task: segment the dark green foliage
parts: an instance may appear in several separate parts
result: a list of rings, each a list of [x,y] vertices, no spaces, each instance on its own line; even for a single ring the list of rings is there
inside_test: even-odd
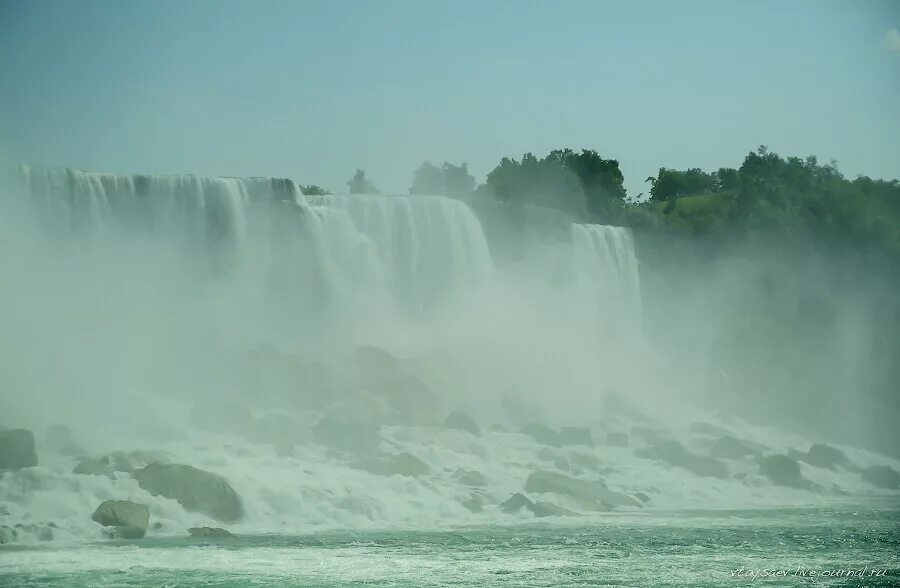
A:
[[[415,171],[412,185],[408,191],[412,194],[421,194],[444,195],[460,198],[469,196],[475,192],[476,180],[468,171],[466,162],[458,166],[445,162],[440,168],[426,161]]]
[[[514,202],[537,205],[566,211],[578,218],[593,220],[611,220],[621,214],[625,197],[624,180],[617,161],[603,158],[592,150],[583,150],[578,154],[569,148],[551,151],[544,159],[539,159],[531,153],[524,154],[520,162],[505,156],[498,166],[488,174],[486,187],[478,191],[493,196],[504,202]]]
[[[347,182],[350,194],[379,194],[379,191],[372,182],[365,177],[365,172],[361,169],[357,169],[353,177]]]

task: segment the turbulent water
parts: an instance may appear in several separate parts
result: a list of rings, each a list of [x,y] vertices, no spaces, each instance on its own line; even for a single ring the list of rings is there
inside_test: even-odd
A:
[[[632,233],[625,228],[579,224],[528,245],[529,258],[501,264],[493,253],[499,246],[464,202],[443,197],[348,195],[305,198],[291,180],[100,174],[56,168],[25,167],[5,190],[4,273],[17,278],[0,294],[3,367],[16,394],[1,396],[0,426],[34,430],[39,465],[0,474],[0,531],[7,529],[0,553],[0,579],[11,585],[345,585],[365,582],[385,586],[502,585],[721,586],[738,570],[787,569],[789,576],[767,579],[770,585],[806,585],[795,570],[884,569],[861,586],[897,585],[898,492],[871,484],[860,472],[871,466],[900,468],[898,461],[851,446],[832,447],[842,458],[832,464],[814,460],[810,439],[684,404],[666,394],[643,337],[639,261]],[[92,476],[71,471],[81,459],[140,450],[136,460],[187,464],[222,475],[239,495],[245,515],[227,527],[239,538],[219,541],[184,540],[186,528],[222,524],[141,487],[127,470]],[[106,541],[90,516],[101,500],[130,499],[149,506],[152,527],[141,541]],[[596,484],[611,501],[600,508],[569,492],[525,488],[536,471]],[[789,454],[800,476],[781,485],[759,468],[758,456]],[[499,506],[517,492],[566,510],[537,519],[527,508],[510,515]],[[333,419],[345,424],[359,442],[319,435],[316,427]],[[385,471],[383,459],[408,453],[417,463],[410,471]],[[469,414],[474,425],[444,421],[451,410]],[[834,585],[858,585],[848,576]]]

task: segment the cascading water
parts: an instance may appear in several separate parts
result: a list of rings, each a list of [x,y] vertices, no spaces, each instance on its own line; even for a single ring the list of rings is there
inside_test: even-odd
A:
[[[598,310],[601,317],[615,320],[614,327],[627,334],[639,332],[641,325],[640,284],[637,259],[631,230],[627,228],[592,224],[573,224],[571,228],[573,271],[580,295],[587,298],[593,303],[588,306]]]
[[[460,201],[438,196],[399,196],[344,195],[323,197],[325,205],[346,211],[356,227],[372,241],[380,259],[395,300],[403,307],[421,312],[433,301],[463,289],[484,284],[492,273],[492,263],[485,238],[478,220],[469,208]]]

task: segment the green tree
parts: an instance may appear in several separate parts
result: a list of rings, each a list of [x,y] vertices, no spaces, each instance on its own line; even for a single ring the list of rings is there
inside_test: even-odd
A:
[[[354,175],[347,183],[351,194],[379,194],[379,191],[372,182],[365,177],[365,172],[361,169],[357,169]]]

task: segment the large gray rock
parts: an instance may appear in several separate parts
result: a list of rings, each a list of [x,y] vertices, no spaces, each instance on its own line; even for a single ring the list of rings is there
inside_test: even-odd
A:
[[[556,447],[560,447],[562,445],[559,433],[543,424],[536,422],[531,422],[522,429],[522,433],[532,438],[540,444]]]
[[[111,479],[115,478],[114,471],[110,464],[109,458],[105,456],[102,458],[82,458],[73,470],[74,474],[101,476],[107,477]]]
[[[783,486],[800,488],[809,487],[811,483],[802,476],[799,464],[796,460],[786,455],[768,455],[758,459],[760,473],[765,476],[773,483],[777,485]]]
[[[153,495],[159,495],[178,501],[186,510],[200,512],[222,522],[231,522],[239,520],[243,514],[243,507],[237,494],[227,481],[219,475],[182,464],[165,464],[153,463],[134,473],[135,478],[140,486]]]
[[[578,516],[578,514],[572,511],[551,503],[541,501],[533,502],[521,493],[516,493],[498,506],[502,512],[509,514],[515,514],[519,512],[523,509],[527,510],[537,517],[554,516]]]
[[[885,464],[881,466],[871,466],[862,470],[862,479],[867,482],[881,488],[892,490],[896,490],[900,485],[900,473]]]
[[[805,455],[801,455],[800,459],[805,462],[817,467],[834,470],[839,466],[852,471],[859,471],[856,465],[840,450],[831,446],[823,444],[813,444]]]
[[[602,480],[589,481],[573,478],[556,472],[544,471],[536,471],[529,475],[525,487],[525,491],[533,493],[552,493],[569,496],[575,500],[581,507],[589,510],[604,511],[612,507],[623,506],[630,506],[641,507],[642,503],[635,498],[621,493],[609,490]]]
[[[234,537],[232,533],[225,529],[216,527],[194,527],[188,529],[190,536],[196,538],[227,538]]]
[[[396,475],[409,476],[413,477],[428,474],[430,470],[429,466],[425,462],[409,453],[404,452],[387,458],[380,458],[361,461],[355,465],[361,469],[369,471],[378,475]]]
[[[31,431],[24,429],[11,429],[9,430],[0,430],[0,470],[16,470],[29,467],[37,466],[37,458],[34,437]]]
[[[573,445],[582,445],[591,447],[595,446],[589,428],[570,426],[565,426],[560,429],[559,438],[559,443],[564,446]]]
[[[759,450],[745,442],[737,439],[729,435],[726,435],[719,438],[713,446],[710,453],[713,457],[723,459],[739,459],[748,456],[755,456],[759,455]]]
[[[677,441],[671,440],[667,441],[659,441],[653,446],[636,451],[635,454],[639,457],[653,459],[686,469],[698,475],[708,477],[726,478],[728,474],[728,468],[726,464],[713,457],[696,455],[690,452]]]
[[[475,435],[480,434],[480,429],[477,423],[468,415],[460,411],[452,411],[447,417],[444,423],[446,427],[467,431]]]
[[[121,538],[130,539],[142,538],[145,534],[149,523],[149,509],[145,505],[125,500],[106,500],[98,506],[92,515],[91,519],[106,527],[113,527],[117,530],[110,535]]]
[[[485,487],[488,483],[486,478],[481,472],[474,470],[459,469],[454,473],[453,477],[463,485],[474,487]]]

